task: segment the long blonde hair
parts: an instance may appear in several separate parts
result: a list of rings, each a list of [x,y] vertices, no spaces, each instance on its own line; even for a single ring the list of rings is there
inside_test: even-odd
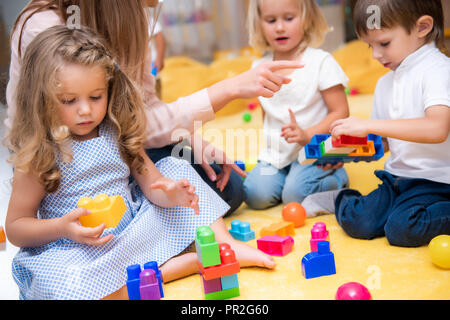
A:
[[[13,164],[15,169],[36,174],[40,182],[48,193],[56,190],[60,184],[61,174],[57,164],[58,154],[62,155],[64,161],[71,161],[71,140],[70,131],[60,122],[59,113],[60,102],[56,96],[57,80],[57,73],[65,64],[70,63],[86,66],[98,66],[106,70],[106,80],[108,84],[108,104],[105,119],[110,121],[116,129],[120,154],[124,161],[131,167],[136,168],[141,174],[145,163],[139,153],[143,146],[146,123],[146,119],[141,94],[131,80],[121,71],[112,55],[107,48],[102,38],[85,27],[71,30],[65,26],[54,26],[39,34],[29,45],[24,56],[18,85],[16,93],[17,111],[14,118],[11,130],[4,143],[13,151],[9,162]]]
[[[18,46],[19,57],[21,54],[21,47],[23,28],[26,23],[35,13],[47,10],[54,10],[66,23],[68,18],[67,8],[72,5],[77,5],[80,9],[81,24],[90,28],[99,34],[106,40],[109,50],[113,53],[122,69],[135,81],[141,84],[144,76],[145,60],[147,54],[149,37],[148,30],[148,13],[145,9],[146,5],[146,0],[32,0],[22,11],[16,20],[13,30],[20,27],[20,32]],[[22,25],[19,26],[20,17],[27,14]]]
[[[303,38],[298,49],[299,52],[303,51],[307,46],[316,47],[321,46],[327,33],[331,30],[327,25],[325,18],[315,0],[297,0],[302,16],[301,18],[303,22],[303,30],[299,30],[299,32],[303,31]],[[250,0],[248,11],[247,25],[249,34],[249,42],[251,46],[261,51],[271,51],[272,49],[265,38],[261,28],[261,20],[260,3],[265,0]]]

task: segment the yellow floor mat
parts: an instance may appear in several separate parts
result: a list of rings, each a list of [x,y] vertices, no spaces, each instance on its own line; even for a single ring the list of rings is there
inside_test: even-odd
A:
[[[374,300],[389,299],[450,299],[450,270],[440,269],[432,264],[427,247],[413,248],[405,248],[390,246],[385,238],[370,240],[358,240],[347,236],[337,223],[334,215],[327,215],[306,220],[305,226],[296,229],[295,242],[293,252],[284,257],[275,257],[277,264],[275,271],[259,268],[243,268],[239,274],[240,296],[233,299],[334,299],[338,287],[347,282],[360,282],[368,287]],[[256,157],[260,146],[259,139],[256,143],[248,137],[261,128],[262,120],[260,108],[252,111],[246,110],[220,117],[206,124],[201,130],[205,138],[226,151],[230,158],[237,159],[236,155],[240,155],[242,160]],[[330,243],[335,259],[337,274],[311,279],[304,279],[301,270],[301,259],[309,250],[310,231],[313,224],[319,221],[325,222],[330,233]],[[349,174],[351,187],[356,188],[366,195],[380,183],[373,174],[374,169],[382,169],[386,157],[380,161],[373,163],[346,164],[345,168]],[[229,229],[232,220],[236,219],[249,222],[259,238],[260,228],[281,220],[281,205],[267,210],[257,211],[248,209],[244,203],[231,217],[224,219]],[[197,274],[165,284],[165,299],[205,299],[199,274]],[[373,95],[349,96],[351,114],[364,118],[369,118]],[[243,112],[251,112],[253,117],[251,123],[245,123],[242,119]],[[256,248],[256,239],[247,243]],[[232,129],[240,129],[237,135]]]

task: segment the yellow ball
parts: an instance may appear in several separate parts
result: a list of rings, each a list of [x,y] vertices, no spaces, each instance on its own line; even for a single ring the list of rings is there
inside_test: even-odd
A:
[[[428,246],[432,262],[436,265],[442,268],[450,269],[450,235],[439,235],[431,240]]]

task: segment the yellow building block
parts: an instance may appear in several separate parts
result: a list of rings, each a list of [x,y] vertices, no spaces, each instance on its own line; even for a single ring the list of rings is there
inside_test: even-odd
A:
[[[260,232],[260,236],[262,237],[271,235],[286,236],[295,236],[294,223],[290,222],[286,222],[284,221],[282,222],[274,223],[270,225],[267,227],[263,227]]]
[[[351,157],[354,156],[369,156],[367,157],[373,156],[376,152],[374,145],[374,141],[368,140],[366,146],[358,146],[355,151],[347,155]]]
[[[126,206],[123,199],[120,195],[109,196],[105,194],[99,194],[93,200],[89,197],[85,197],[80,199],[77,204],[79,208],[80,207],[88,209],[91,213],[89,215],[80,217],[80,223],[85,227],[95,227],[103,223],[106,223],[106,228],[116,227],[121,219],[126,210]]]

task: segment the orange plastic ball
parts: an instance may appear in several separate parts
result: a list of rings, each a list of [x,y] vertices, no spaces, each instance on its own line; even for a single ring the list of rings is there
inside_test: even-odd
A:
[[[285,205],[282,210],[282,216],[283,220],[290,222],[293,222],[295,227],[300,227],[304,225],[305,223],[306,216],[306,212],[303,206],[300,204],[296,202],[292,202]]]

